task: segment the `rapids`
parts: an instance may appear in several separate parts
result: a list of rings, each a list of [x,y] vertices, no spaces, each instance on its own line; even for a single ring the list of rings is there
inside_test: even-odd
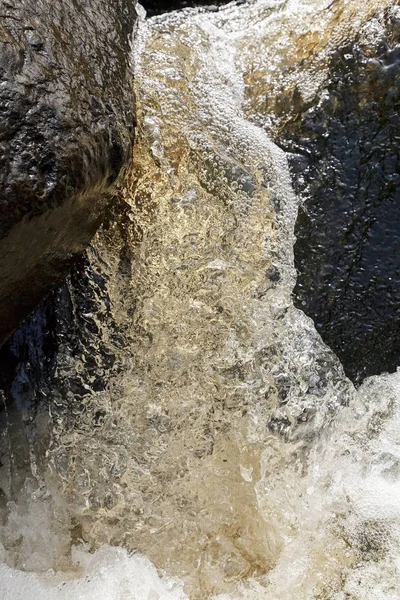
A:
[[[125,206],[122,237],[115,223],[96,234],[90,260],[94,272],[106,274],[108,317],[86,315],[96,321],[99,338],[118,355],[118,366],[100,390],[85,375],[85,358],[60,351],[58,380],[81,376],[86,395],[62,394],[55,388],[53,397],[30,418],[21,408],[3,411],[1,486],[1,598],[79,599],[201,600],[398,600],[400,596],[400,373],[369,378],[356,390],[333,353],[324,345],[311,320],[292,304],[292,292],[296,279],[293,254],[294,230],[299,201],[293,190],[286,157],[270,138],[279,129],[283,113],[264,110],[295,84],[306,100],[318,95],[326,82],[329,54],[358,30],[368,39],[379,36],[383,10],[399,11],[388,2],[256,0],[215,10],[186,10],[141,21],[133,49],[138,124],[132,171],[122,195]],[[17,459],[24,446],[27,460]]]

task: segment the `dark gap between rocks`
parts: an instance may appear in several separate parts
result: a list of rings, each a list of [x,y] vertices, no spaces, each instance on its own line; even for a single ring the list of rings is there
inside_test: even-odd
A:
[[[145,8],[148,17],[149,17],[184,8],[203,7],[208,7],[209,11],[213,9],[218,10],[219,7],[229,3],[232,0],[170,0],[165,2],[161,2],[157,0],[141,0],[140,4]],[[246,1],[244,0],[238,3],[243,3]]]

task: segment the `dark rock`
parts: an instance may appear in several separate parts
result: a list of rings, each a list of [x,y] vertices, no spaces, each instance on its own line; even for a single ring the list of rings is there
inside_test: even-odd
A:
[[[118,257],[117,269],[113,273],[93,244],[75,262],[64,282],[57,286],[29,317],[21,324],[0,349],[0,392],[9,406],[25,407],[32,417],[37,407],[44,403],[72,397],[79,400],[96,391],[104,391],[112,374],[119,373],[121,355],[126,356],[131,332],[117,323],[112,308],[116,301],[111,292],[118,291],[126,300],[127,305],[121,311],[129,324],[135,311],[134,303],[127,292],[131,279],[131,251],[129,233],[130,224],[125,202],[119,197],[108,212],[96,239],[100,246],[105,245]]]
[[[109,201],[115,184],[130,155],[134,131],[133,98],[129,60],[131,39],[136,19],[135,0],[115,0],[111,2],[92,0],[82,3],[75,0],[0,0],[1,23],[0,28],[0,251],[2,258],[0,268],[0,345],[4,342],[20,321],[66,273],[74,258],[86,247],[101,221],[103,209]]]
[[[296,190],[304,200],[296,226],[295,260],[299,278],[294,293],[296,305],[312,317],[318,330],[325,341],[338,355],[348,376],[358,384],[366,377],[387,371],[393,372],[400,363],[400,129],[400,26],[389,13],[378,15],[386,33],[382,38],[368,44],[357,38],[332,54],[329,69],[329,83],[322,97],[316,98],[314,104],[297,108],[282,130],[279,143],[290,152],[293,179]]]
[[[207,7],[208,10],[218,10],[219,6],[226,4],[232,0],[169,0],[165,1],[155,0],[143,0],[139,3],[145,8],[148,16],[152,16],[184,8],[203,7]],[[239,0],[238,4],[244,3]]]

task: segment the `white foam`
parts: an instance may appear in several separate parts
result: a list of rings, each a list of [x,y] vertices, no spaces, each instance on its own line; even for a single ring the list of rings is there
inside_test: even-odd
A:
[[[149,560],[142,556],[136,555],[130,556],[125,550],[105,546],[93,554],[82,548],[73,548],[74,559],[81,572],[78,578],[66,578],[65,575],[47,573],[42,575],[22,572],[4,565],[0,566],[0,600],[188,600],[178,582],[171,579],[161,579],[158,575],[156,570]]]

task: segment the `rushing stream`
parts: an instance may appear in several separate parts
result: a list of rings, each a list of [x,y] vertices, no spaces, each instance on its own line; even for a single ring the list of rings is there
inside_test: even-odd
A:
[[[133,50],[138,126],[132,172],[123,194],[124,212],[97,234],[88,258],[94,283],[102,279],[106,292],[96,300],[102,311],[82,315],[95,331],[99,348],[73,355],[66,344],[60,349],[54,395],[34,410],[19,406],[2,412],[1,468],[0,597],[4,600],[92,600],[207,600],[400,600],[400,373],[370,377],[356,391],[335,355],[324,345],[311,319],[293,305],[295,224],[300,200],[293,191],[286,155],[272,140],[282,126],[285,94],[294,89],[308,103],[327,86],[329,56],[357,32],[361,45],[378,40],[386,18],[400,19],[399,7],[390,2],[258,0],[214,10],[186,10],[141,21]],[[102,384],[89,375],[94,366],[102,375]]]

